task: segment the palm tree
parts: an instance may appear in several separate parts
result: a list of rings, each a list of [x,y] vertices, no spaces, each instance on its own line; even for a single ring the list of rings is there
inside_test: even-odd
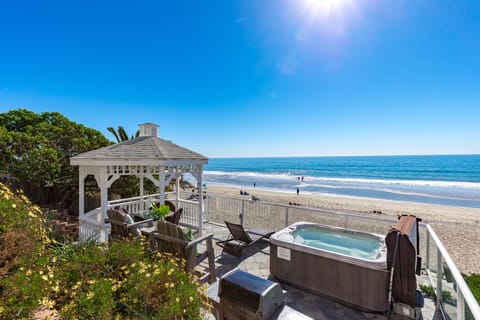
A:
[[[114,135],[117,141],[117,143],[124,142],[139,136],[139,131],[137,130],[136,134],[131,136],[130,139],[128,136],[123,126],[118,126],[118,129],[116,130],[112,127],[108,127],[107,130]]]

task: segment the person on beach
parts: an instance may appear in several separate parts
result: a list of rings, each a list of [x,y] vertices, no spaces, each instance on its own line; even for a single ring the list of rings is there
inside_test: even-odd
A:
[[[296,193],[297,191],[297,197],[299,194],[299,188],[297,186]]]
[[[256,182],[253,182],[253,186],[255,189],[256,185]]]

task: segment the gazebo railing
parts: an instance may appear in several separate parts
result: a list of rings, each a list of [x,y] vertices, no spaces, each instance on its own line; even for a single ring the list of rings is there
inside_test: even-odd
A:
[[[80,241],[85,241],[93,238],[99,241],[107,241],[110,230],[110,225],[104,223],[104,217],[101,217],[101,207],[92,210],[79,217]],[[136,213],[141,212],[150,208],[151,203],[159,201],[159,194],[143,195],[143,202],[140,196],[108,201],[108,208],[122,207],[130,213]],[[199,230],[199,218],[198,202],[194,201],[178,199],[180,200],[175,203],[177,208],[184,208],[183,213],[180,220],[180,224],[184,226],[189,227],[197,231]],[[172,193],[166,193],[171,195]]]
[[[83,242],[91,240],[103,241],[107,240],[106,236],[110,230],[103,231],[105,226],[105,228],[109,227],[104,225],[103,219],[100,219],[101,212],[101,208],[96,208],[84,214],[79,216],[79,241]]]

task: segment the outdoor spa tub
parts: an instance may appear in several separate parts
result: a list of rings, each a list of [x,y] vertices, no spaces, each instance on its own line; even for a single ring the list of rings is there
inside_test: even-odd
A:
[[[270,239],[270,273],[279,280],[315,293],[327,296],[352,306],[365,310],[383,312],[387,310],[388,300],[388,287],[389,275],[386,265],[386,257],[385,236],[318,224],[303,222],[297,222],[273,234]]]

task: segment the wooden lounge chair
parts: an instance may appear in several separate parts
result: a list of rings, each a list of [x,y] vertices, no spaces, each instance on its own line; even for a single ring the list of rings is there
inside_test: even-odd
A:
[[[181,208],[174,212],[174,214],[165,218],[166,221],[176,225],[178,225],[182,214],[183,212],[183,208]]]
[[[207,258],[208,260],[208,271],[204,275],[200,277],[200,282],[208,281],[209,283],[213,283],[216,279],[214,259],[214,251],[212,243],[213,234],[208,234],[193,240],[187,240],[188,237],[186,232],[179,226],[168,222],[159,221],[157,225],[157,231],[149,234],[151,248],[159,252],[165,252],[173,254],[185,260],[185,268],[187,272],[193,272],[194,268]],[[203,253],[197,253],[197,245],[205,241],[206,249]]]
[[[108,217],[109,218],[105,219],[105,223],[110,223],[111,227],[110,240],[117,240],[122,239],[126,237],[134,237],[141,236],[140,227],[151,226],[154,220],[149,219],[137,222],[133,222],[133,221],[129,215],[123,212],[116,210],[111,209],[106,212]]]
[[[225,223],[230,232],[230,236],[227,240],[216,242],[216,244],[222,247],[224,252],[234,255],[240,258],[242,254],[243,249],[248,247],[260,240],[269,238],[274,232],[274,231],[264,229],[256,228],[245,230],[241,224],[236,224],[225,221]]]

